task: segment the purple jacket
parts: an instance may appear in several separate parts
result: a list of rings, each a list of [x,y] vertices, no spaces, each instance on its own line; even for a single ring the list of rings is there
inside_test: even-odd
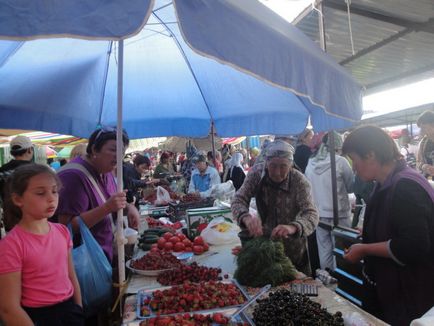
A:
[[[367,205],[363,230],[363,243],[372,243],[389,241],[389,252],[392,258],[385,258],[370,256],[364,258],[364,268],[371,281],[377,282],[375,287],[369,286],[368,282],[364,280],[365,294],[363,304],[365,309],[393,325],[409,325],[412,320],[421,316],[434,305],[434,191],[423,176],[407,166],[404,160],[400,160],[393,171],[382,185],[377,184]]]
[[[67,215],[78,216],[82,213],[90,210],[104,204],[100,197],[86,176],[80,170],[71,170],[60,171],[58,175],[62,183],[62,187],[59,193],[59,203],[56,214],[59,215]],[[112,246],[113,240],[113,234],[110,215],[106,215],[104,219],[89,229],[111,262],[113,256],[113,250]],[[117,189],[114,177],[111,173],[100,175],[91,165],[81,158],[76,158],[70,162],[79,164],[85,167],[96,180],[107,200],[112,194],[116,193]]]

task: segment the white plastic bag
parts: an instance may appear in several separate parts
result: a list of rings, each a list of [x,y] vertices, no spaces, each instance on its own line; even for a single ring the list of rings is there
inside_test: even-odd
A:
[[[352,312],[348,313],[344,313],[343,315],[344,323],[345,326],[374,326],[373,324],[366,320],[365,319],[359,312]]]
[[[169,192],[167,190],[160,186],[158,186],[157,189],[157,198],[155,202],[155,205],[167,205],[171,200]]]
[[[201,233],[201,235],[206,242],[213,245],[227,244],[239,241],[238,232],[240,232],[240,228],[234,223],[224,220],[226,219],[222,216],[213,219],[208,225]]]
[[[227,182],[215,185],[211,188],[210,197],[221,200],[222,201],[226,201],[230,202],[230,201],[235,194],[235,188],[233,185],[232,181],[227,181]]]

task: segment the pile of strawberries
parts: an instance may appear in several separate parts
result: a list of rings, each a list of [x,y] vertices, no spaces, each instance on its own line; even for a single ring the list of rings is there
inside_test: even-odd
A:
[[[182,264],[175,256],[170,253],[166,252],[149,252],[149,253],[136,260],[131,260],[131,267],[138,270],[161,270],[166,269],[179,268]]]
[[[184,203],[188,203],[197,202],[201,201],[201,196],[197,193],[189,193],[181,197],[180,201]]]
[[[223,271],[219,268],[214,268],[202,266],[198,265],[195,261],[191,265],[183,265],[176,269],[168,271],[162,272],[158,275],[157,281],[163,285],[176,285],[184,283],[185,281],[189,281],[195,283],[201,282],[222,280],[224,276],[224,278],[229,278],[228,274],[225,274],[223,277],[219,274]]]
[[[175,286],[165,290],[157,290],[153,292],[153,297],[145,297],[143,304],[150,307],[152,311],[158,314],[172,314],[176,313],[210,309],[238,305],[245,302],[245,298],[238,288],[234,284],[211,281],[198,283],[185,282],[181,285]]]
[[[148,226],[150,229],[157,228],[162,228],[170,230],[174,232],[178,229],[182,228],[182,223],[179,222],[179,221],[172,224],[167,224],[163,223],[160,221],[151,217],[146,217],[146,219]]]

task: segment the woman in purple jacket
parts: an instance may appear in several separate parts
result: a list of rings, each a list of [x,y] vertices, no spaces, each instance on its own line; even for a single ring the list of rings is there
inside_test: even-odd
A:
[[[132,205],[127,204],[125,192],[117,192],[115,177],[112,173],[116,166],[116,129],[108,127],[95,130],[90,137],[85,156],[76,158],[59,170],[58,175],[62,183],[62,187],[59,193],[59,203],[57,211],[58,221],[64,224],[72,223],[74,229],[78,231],[77,216],[81,217],[110,261],[113,259],[113,243],[112,214],[126,207],[130,208]],[[129,145],[129,137],[124,132],[123,137],[124,149]]]
[[[434,191],[423,176],[407,166],[395,143],[382,129],[372,126],[363,126],[353,131],[346,139],[342,149],[344,154],[348,154],[353,163],[353,168],[363,181],[376,181],[376,185],[367,204],[363,229],[363,243],[353,245],[347,249],[344,258],[351,262],[357,262],[363,259],[364,292],[363,305],[364,309],[393,325],[409,325],[412,320],[418,318],[434,305]]]

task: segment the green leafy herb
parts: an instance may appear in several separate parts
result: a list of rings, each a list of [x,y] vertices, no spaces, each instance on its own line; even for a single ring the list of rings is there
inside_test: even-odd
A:
[[[247,242],[243,247],[237,257],[237,269],[234,276],[240,284],[253,287],[261,287],[270,284],[276,286],[294,279],[297,271],[289,258],[285,255],[282,241],[273,241],[264,237],[257,237]]]

